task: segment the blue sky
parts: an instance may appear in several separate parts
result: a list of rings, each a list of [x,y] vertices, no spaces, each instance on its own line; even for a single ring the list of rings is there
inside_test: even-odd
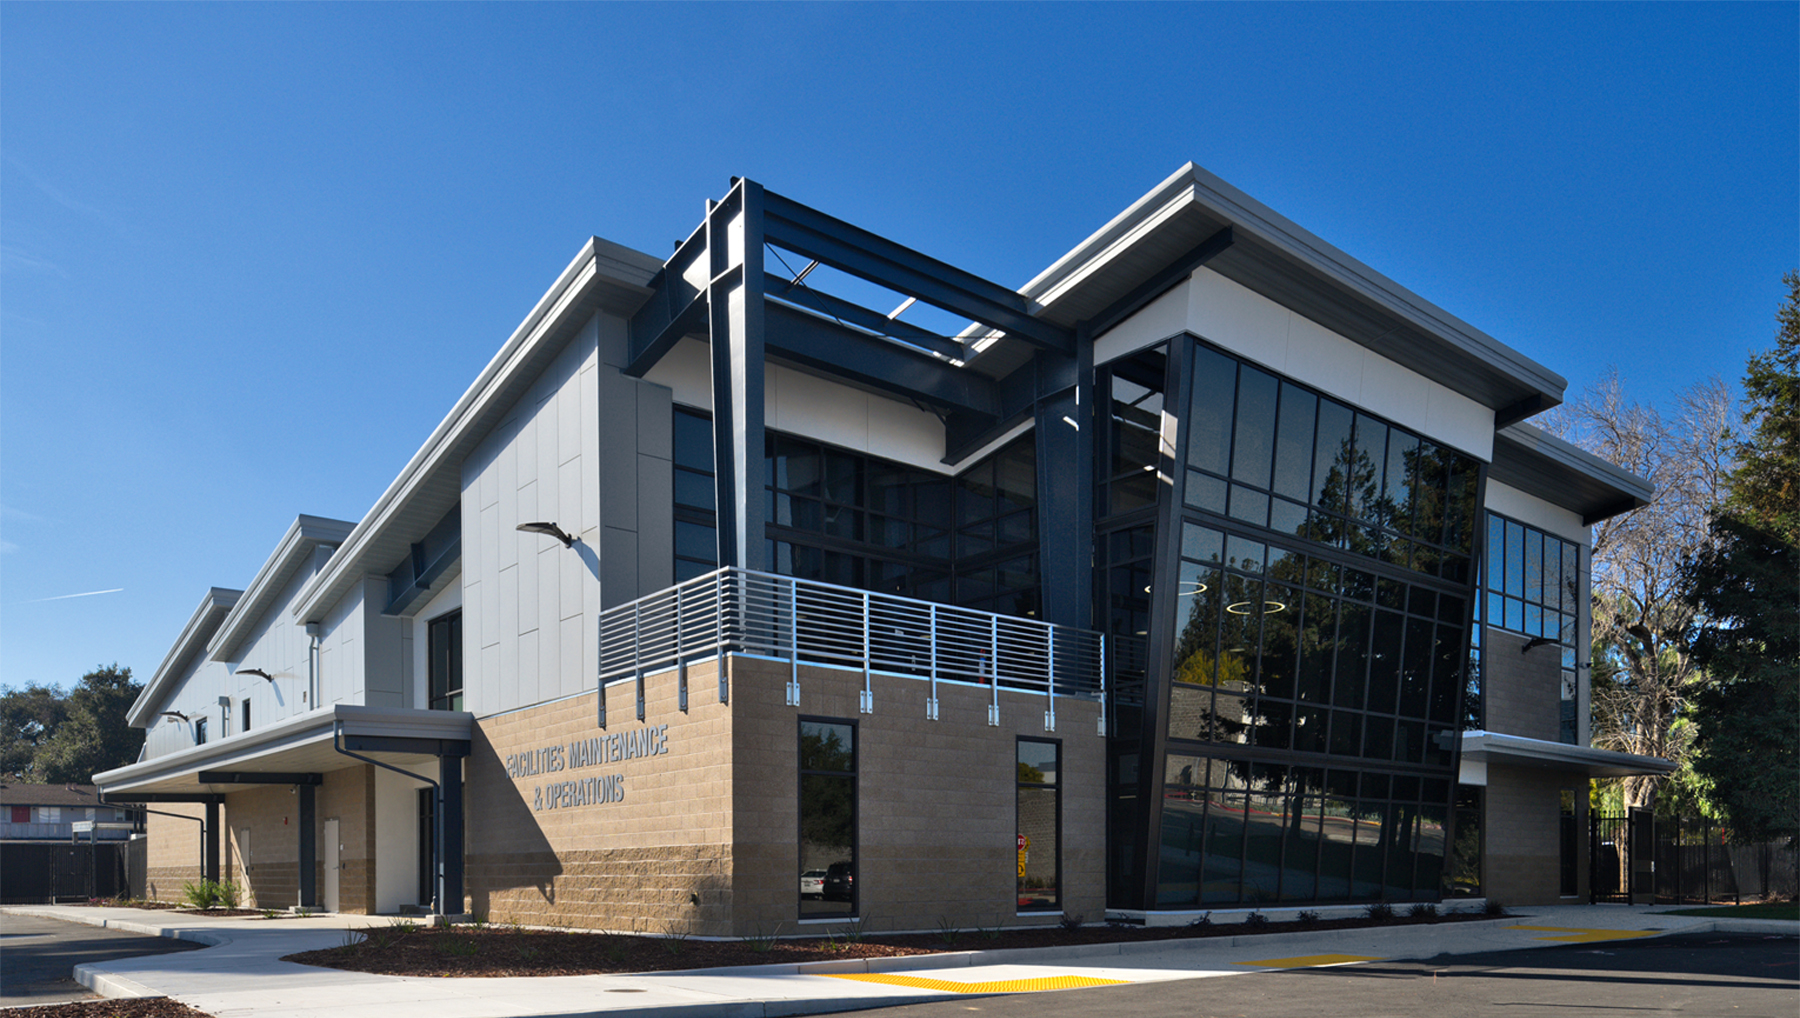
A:
[[[245,586],[297,513],[359,519],[589,234],[665,256],[735,174],[1005,284],[1019,285],[1185,162],[1197,162],[1390,277],[1566,376],[1574,394],[1616,365],[1634,395],[1662,403],[1694,378],[1739,379],[1746,354],[1771,345],[1781,274],[1800,260],[1800,4],[1248,4],[1244,5],[57,4],[2,2],[0,26],[0,685],[69,684],[97,664],[119,662],[147,680],[208,586]]]

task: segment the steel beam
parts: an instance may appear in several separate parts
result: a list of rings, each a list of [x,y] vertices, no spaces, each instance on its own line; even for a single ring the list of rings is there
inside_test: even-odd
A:
[[[159,793],[129,792],[109,792],[102,795],[102,802],[109,804],[160,803],[222,804],[225,796],[220,793]]]
[[[354,735],[345,734],[342,738],[343,747],[353,752],[385,752],[432,756],[452,756],[465,757],[470,755],[470,740],[416,738],[410,737]]]
[[[220,802],[208,801],[205,805],[205,818],[203,826],[203,879],[219,882],[221,876],[221,846],[222,832],[220,826]]]
[[[764,194],[764,240],[952,313],[962,315],[1043,348],[1072,355],[1073,338],[1069,330],[1031,316],[1029,301],[1022,294],[773,193]]]
[[[993,382],[984,376],[921,353],[911,352],[892,343],[774,302],[765,306],[766,347],[769,355],[839,378],[873,386],[900,396],[946,409],[992,418],[998,406]]]
[[[945,358],[963,361],[969,352],[956,341],[824,292],[815,290],[782,277],[771,275],[767,277],[768,298],[804,307],[884,337],[913,346]]]
[[[228,771],[199,771],[195,778],[200,784],[223,784],[306,785],[317,786],[322,784],[322,774],[301,772],[250,772]]]
[[[1094,511],[1094,441],[1093,344],[1084,327],[1076,333],[1076,357],[1067,365],[1043,364],[1040,378],[1071,383],[1053,388],[1035,402],[1035,437],[1036,442],[1041,613],[1044,621],[1084,630],[1092,628]],[[1039,361],[1062,360],[1043,354]]]

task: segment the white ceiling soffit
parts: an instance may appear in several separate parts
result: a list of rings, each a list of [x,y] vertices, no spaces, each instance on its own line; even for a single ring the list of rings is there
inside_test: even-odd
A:
[[[1233,228],[1233,245],[1206,263],[1209,269],[1486,406],[1499,409],[1533,401],[1543,408],[1560,403],[1567,383],[1563,377],[1408,290],[1212,174],[1190,162],[1019,290],[1043,307],[1038,317],[1069,327],[1091,318],[1225,226]]]
[[[1484,731],[1462,733],[1460,756],[1462,760],[1492,764],[1583,771],[1591,777],[1616,777],[1633,775],[1673,773],[1677,764],[1664,759]]]
[[[174,680],[185,672],[193,658],[201,653],[230,610],[242,596],[243,591],[213,587],[206,593],[151,679],[129,709],[126,718],[132,727],[146,727],[150,716],[156,711]]]
[[[251,787],[245,784],[202,785],[196,776],[203,770],[324,773],[362,765],[360,761],[336,751],[334,741],[341,722],[343,734],[436,740],[470,740],[473,732],[473,715],[464,712],[372,707],[340,704],[285,719],[279,723],[94,775],[94,781],[104,794],[141,793],[226,793]],[[423,776],[435,779],[436,758],[426,754],[364,753],[401,766],[429,765]]]
[[[315,548],[322,544],[340,545],[356,526],[350,522],[301,514],[296,519],[208,644],[209,657],[215,661],[232,661],[255,626],[296,573],[307,565]]]
[[[410,550],[411,543],[426,534],[461,497],[461,463],[595,310],[628,316],[651,296],[650,282],[662,267],[661,260],[596,237],[590,240],[529,313],[342,545],[330,564],[301,593],[292,611],[299,621],[316,621],[366,574],[387,574]]]

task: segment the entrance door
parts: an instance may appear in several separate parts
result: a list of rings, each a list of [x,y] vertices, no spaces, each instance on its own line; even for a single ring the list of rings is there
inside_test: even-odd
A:
[[[340,821],[336,818],[325,820],[323,837],[324,843],[324,882],[323,901],[325,910],[334,913],[339,911],[340,876],[341,866]]]

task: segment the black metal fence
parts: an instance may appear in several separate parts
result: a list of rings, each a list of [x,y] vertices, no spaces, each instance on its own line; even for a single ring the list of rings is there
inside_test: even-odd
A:
[[[1684,903],[1735,903],[1795,895],[1800,889],[1800,855],[1792,848],[1772,843],[1731,844],[1722,828],[1705,818],[1660,818],[1645,810],[1631,810],[1627,815],[1590,814],[1590,900],[1595,902]]]
[[[128,893],[127,862],[128,842],[73,843],[51,842],[0,842],[0,904],[41,904],[85,900],[96,897],[112,897]]]

